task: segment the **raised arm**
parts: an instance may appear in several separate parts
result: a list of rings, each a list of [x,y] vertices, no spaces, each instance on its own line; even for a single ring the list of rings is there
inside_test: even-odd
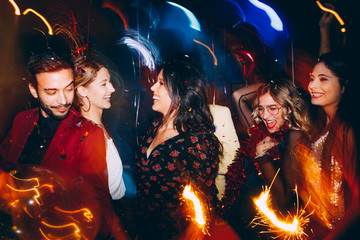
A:
[[[237,110],[239,118],[240,123],[243,127],[247,129],[251,126],[255,124],[255,123],[251,115],[253,110],[252,107],[253,102],[256,100],[256,94],[258,87],[259,89],[260,84],[253,84],[241,88],[237,90],[233,93],[233,99],[235,103]]]
[[[319,21],[320,35],[320,41],[319,56],[320,56],[331,51],[330,34],[330,26],[334,18],[334,15],[331,13],[324,11],[322,12],[322,16]],[[327,3],[326,2],[325,6],[330,9],[334,9],[335,8],[334,5]]]

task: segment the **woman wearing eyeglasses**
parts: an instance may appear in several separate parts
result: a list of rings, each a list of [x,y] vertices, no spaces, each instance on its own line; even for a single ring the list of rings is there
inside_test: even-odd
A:
[[[288,155],[299,137],[303,132],[298,130],[305,130],[309,129],[309,124],[307,106],[303,98],[299,93],[294,85],[286,78],[272,80],[268,83],[252,85],[240,90],[241,94],[235,92],[233,96],[238,104],[238,110],[242,119],[245,124],[254,124],[248,128],[249,136],[244,140],[242,140],[236,156],[232,164],[228,167],[228,171],[226,175],[226,188],[220,204],[220,212],[238,232],[242,239],[254,239],[258,238],[258,229],[252,231],[247,227],[256,215],[255,207],[251,198],[258,197],[263,190],[264,185],[269,186],[276,175],[278,169],[281,169],[272,186],[271,195],[280,197],[274,201],[274,207],[287,209],[287,201],[289,192],[283,181],[283,171],[281,171],[286,163],[284,156]],[[255,104],[244,103],[244,99],[249,100],[253,100]],[[242,100],[244,104],[240,104]]]

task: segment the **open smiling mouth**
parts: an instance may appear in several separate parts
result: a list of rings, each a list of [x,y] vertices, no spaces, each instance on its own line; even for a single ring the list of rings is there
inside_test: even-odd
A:
[[[268,128],[269,129],[271,129],[275,127],[277,122],[278,121],[275,120],[271,121],[265,121]]]

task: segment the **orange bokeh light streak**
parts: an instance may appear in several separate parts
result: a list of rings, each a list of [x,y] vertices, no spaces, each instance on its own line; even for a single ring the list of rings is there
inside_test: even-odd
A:
[[[78,227],[75,223],[71,223],[63,225],[58,225],[60,226],[54,225],[52,225],[47,223],[43,221],[41,221],[42,224],[50,228],[60,229],[68,228],[70,227],[75,229],[73,233],[71,235],[76,237],[76,239],[81,239],[80,229]],[[58,239],[66,239],[70,236],[69,235],[61,237],[50,237],[46,236],[46,235],[42,229],[43,228],[39,228],[40,233],[47,239],[49,240]]]
[[[93,218],[93,215],[89,209],[85,208],[83,208],[78,210],[74,210],[72,211],[60,209],[59,207],[55,207],[54,209],[60,212],[71,214],[82,212],[83,212],[84,217],[86,218],[88,222],[91,222]]]
[[[193,39],[193,41],[203,46],[208,49],[208,50],[211,54],[213,58],[214,67],[215,66],[217,66],[218,65],[217,60],[217,59],[214,53],[210,48],[211,47],[209,47],[205,44],[195,39]]]
[[[34,10],[30,8],[26,9],[23,13],[23,15],[25,15],[30,12],[34,13],[37,16],[44,22],[48,29],[48,31],[49,35],[53,35],[53,31],[51,26],[45,18],[40,14]]]
[[[342,19],[339,14],[335,11],[331,9],[325,7],[319,2],[321,1],[316,1],[317,4],[321,10],[328,12],[334,15],[340,24],[343,26],[345,25],[344,21]],[[341,30],[341,32],[346,32],[346,28],[344,27],[342,27]]]
[[[34,197],[34,199],[38,205],[42,205],[41,204],[38,199],[41,195],[38,189],[38,188],[47,187],[49,188],[52,193],[53,191],[53,186],[49,184],[45,184],[41,186],[40,185],[39,180],[38,178],[22,179],[16,177],[12,174],[10,174],[13,178],[20,181],[24,181],[28,182],[31,181],[35,181],[36,183],[37,184],[33,187],[28,189],[18,189],[13,187],[8,184],[7,185],[8,187],[14,191],[21,192],[28,192],[33,191],[37,194]],[[14,205],[12,202],[11,205]]]
[[[20,17],[21,13],[20,10],[18,6],[15,1],[11,0],[8,1],[11,3],[15,10],[15,15],[19,15]]]

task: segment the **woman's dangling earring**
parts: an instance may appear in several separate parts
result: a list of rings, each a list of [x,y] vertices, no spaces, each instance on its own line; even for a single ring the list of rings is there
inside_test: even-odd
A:
[[[82,108],[83,111],[85,112],[89,112],[89,111],[91,107],[91,103],[88,97],[86,95],[84,98],[83,96],[83,100],[85,97],[88,101],[88,106],[89,106],[87,110],[86,110]],[[83,104],[82,106],[84,106]]]

